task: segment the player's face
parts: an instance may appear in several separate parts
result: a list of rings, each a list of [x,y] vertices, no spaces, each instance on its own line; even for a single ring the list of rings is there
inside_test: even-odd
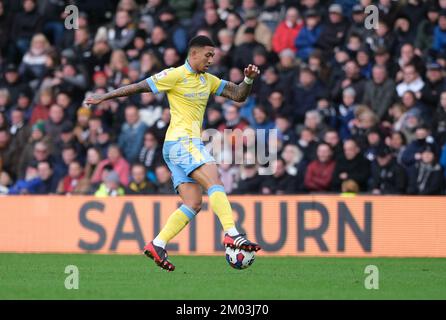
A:
[[[210,46],[206,46],[197,51],[197,71],[202,72],[206,72],[211,64],[213,63],[213,59],[215,54],[215,48]]]

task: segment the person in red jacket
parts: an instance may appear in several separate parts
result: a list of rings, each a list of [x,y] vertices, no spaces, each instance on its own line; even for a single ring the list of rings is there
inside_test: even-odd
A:
[[[295,44],[295,40],[303,26],[303,21],[300,19],[298,9],[291,7],[287,10],[285,19],[279,24],[274,33],[272,41],[272,45],[273,51],[278,54],[285,49],[292,49],[295,53],[297,50]]]
[[[317,159],[310,162],[307,168],[305,176],[304,184],[307,190],[315,192],[328,191],[330,188],[333,172],[335,168],[335,162],[333,159],[333,153],[332,149],[329,145],[325,143],[320,143],[317,149]]]

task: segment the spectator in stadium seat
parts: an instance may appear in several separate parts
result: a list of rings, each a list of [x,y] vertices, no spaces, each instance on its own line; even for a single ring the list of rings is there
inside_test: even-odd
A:
[[[351,123],[355,117],[355,112],[357,108],[355,101],[356,93],[354,89],[350,87],[348,87],[343,90],[342,99],[342,103],[337,108],[337,117],[336,122],[339,129],[339,133],[342,140],[347,139],[351,137]]]
[[[147,178],[145,165],[137,163],[132,166],[131,171],[131,180],[129,184],[125,189],[125,194],[130,195],[141,195],[156,194],[156,186],[151,182]]]
[[[431,144],[426,144],[420,152],[420,158],[409,171],[409,179],[408,194],[417,195],[439,195],[444,194],[444,175],[441,167],[436,158],[436,148]]]
[[[296,146],[298,145],[288,143],[282,148],[281,157],[284,160],[285,164],[286,171],[289,175],[294,176],[298,176],[296,175],[300,174],[302,173],[298,171],[301,169],[300,164],[303,158],[303,154],[301,150]]]
[[[419,55],[428,54],[430,49],[432,48],[433,40],[434,30],[437,25],[440,10],[437,3],[433,2],[428,4],[427,8],[426,19],[422,20],[417,26],[417,31],[415,41],[415,47],[417,48]]]
[[[349,26],[349,22],[343,17],[343,11],[342,7],[338,4],[331,4],[328,10],[329,21],[325,23],[322,27],[321,33],[315,45],[322,50],[325,57],[329,57],[333,51],[335,47],[340,46],[344,40]]]
[[[274,90],[269,94],[268,99],[267,107],[271,110],[273,119],[280,114],[285,115],[288,117],[292,117],[293,113],[293,110],[291,110],[290,106],[285,103],[284,99],[284,95],[282,90]]]
[[[406,148],[402,155],[402,164],[408,169],[412,167],[415,163],[421,159],[421,153],[427,144],[432,144],[435,148],[434,140],[431,134],[431,129],[427,126],[423,125],[416,128],[415,133],[415,140],[410,143]]]
[[[446,49],[446,10],[442,9],[440,12],[438,20],[438,23],[434,30],[433,38],[433,42],[432,46],[433,50],[437,53],[444,53]]]
[[[241,178],[238,182],[236,188],[232,190],[232,194],[241,194],[239,195],[248,194],[258,194],[260,190],[261,183],[263,182],[263,177],[258,174],[258,169],[256,163],[245,163],[240,167],[241,173]]]
[[[34,194],[37,192],[37,188],[41,182],[38,172],[37,167],[37,162],[31,162],[27,167],[25,171],[26,172],[23,178],[17,179],[15,183],[8,189],[8,194],[12,195],[29,194]]]
[[[439,162],[443,169],[444,175],[446,180],[446,143],[442,148],[440,157],[440,161]]]
[[[8,50],[10,46],[10,38],[13,16],[7,12],[6,13],[4,1],[0,1],[0,56],[9,58],[8,55]]]
[[[89,180],[90,181],[95,171],[99,164],[102,160],[102,156],[100,150],[96,148],[92,147],[88,148],[88,149],[86,153],[85,174],[85,178]]]
[[[246,41],[245,36],[247,29],[251,30],[254,37],[254,41],[262,45],[269,51],[271,50],[272,44],[271,46],[272,33],[268,27],[263,23],[259,21],[257,15],[256,11],[251,10],[246,13],[244,19],[244,23],[238,29],[235,36],[234,42],[237,47]]]
[[[84,194],[88,191],[89,185],[89,180],[85,178],[84,169],[79,161],[73,160],[69,165],[67,175],[60,180],[58,185],[57,192],[59,194],[71,195],[72,194]]]
[[[31,132],[30,126],[26,124],[23,111],[19,109],[15,109],[11,111],[11,124],[9,129],[11,136],[11,141],[14,145],[17,150],[23,150],[23,149],[27,142]]]
[[[149,130],[144,133],[144,140],[143,145],[139,152],[138,158],[138,162],[144,165],[149,174],[154,175],[155,166],[159,163],[163,161],[162,158],[162,153],[161,148],[154,133]]]
[[[165,164],[160,164],[156,166],[155,171],[157,183],[156,182],[157,188],[157,194],[175,194],[175,192],[171,179],[171,174],[168,168]]]
[[[302,68],[299,75],[299,81],[296,85],[289,100],[290,108],[294,109],[294,123],[298,124],[304,122],[305,113],[309,110],[315,109],[318,96],[322,95],[325,89],[323,85],[318,80],[314,71],[308,68]]]
[[[122,126],[121,132],[118,140],[118,144],[122,151],[124,156],[130,163],[134,163],[138,159],[139,151],[140,151],[144,141],[144,134],[147,128],[147,126],[140,120],[139,115],[138,108],[133,105],[128,105],[125,111],[125,122]],[[130,141],[133,143],[128,143]]]
[[[342,157],[343,153],[343,146],[338,131],[334,129],[328,129],[324,134],[322,141],[322,142],[326,143],[331,147],[333,154],[333,159],[337,161],[338,159]]]
[[[398,164],[394,156],[393,151],[389,146],[381,146],[377,153],[376,158],[371,167],[371,181],[370,190],[372,193],[377,195],[382,194],[404,194],[407,187],[407,182],[406,171],[402,166]]]
[[[439,145],[442,145],[446,143],[446,91],[442,91],[440,95],[440,101],[433,118],[432,126],[434,130],[434,136],[437,141],[438,141]]]
[[[285,9],[281,0],[266,0],[263,5],[258,16],[258,20],[263,23],[274,33],[274,32],[278,26],[279,22],[286,14]]]
[[[301,60],[306,61],[315,48],[321,33],[322,29],[320,25],[320,15],[317,11],[313,10],[308,10],[304,15],[304,25],[295,39],[295,46],[297,51],[297,55]]]
[[[416,69],[415,64],[408,64],[402,68],[403,74],[403,81],[396,86],[396,90],[400,98],[407,91],[413,91],[416,95],[420,95],[421,91],[424,86],[424,82]]]
[[[284,49],[290,49],[296,52],[295,40],[303,26],[303,21],[300,19],[298,10],[294,7],[289,7],[286,12],[285,19],[281,21],[275,30],[273,35],[272,42],[272,46],[273,50],[276,54],[280,54]]]
[[[352,8],[352,14],[351,16],[352,24],[349,28],[347,32],[346,37],[349,38],[351,34],[358,34],[362,40],[366,40],[365,39],[369,31],[365,28],[364,29],[365,17],[366,19],[365,11],[365,7],[358,3],[359,4],[355,4]]]
[[[16,47],[20,56],[24,54],[28,49],[33,35],[38,32],[42,29],[42,17],[39,13],[37,9],[37,5],[36,0],[23,0],[23,11],[18,13],[14,18],[12,28],[11,35],[11,39],[13,39],[15,47]]]
[[[134,37],[135,33],[135,27],[131,19],[129,12],[122,10],[118,10],[116,13],[114,23],[112,27],[107,30],[108,41],[112,49],[127,49],[131,43]]]
[[[256,41],[255,36],[255,29],[251,27],[243,28],[243,37],[239,45],[235,46],[234,54],[235,56],[233,62],[237,68],[242,69],[247,65],[253,62],[254,49],[258,48],[262,48],[266,50],[264,46],[260,43]]]
[[[446,82],[443,73],[443,69],[441,65],[435,62],[433,63],[428,63],[426,69],[427,69],[426,74],[425,80],[425,84],[421,91],[419,99],[422,103],[426,105],[430,119],[432,117],[439,102],[441,92],[446,89]]]
[[[399,131],[394,131],[396,132],[392,132],[390,136],[385,139],[385,141],[386,145],[390,147],[393,153],[394,158],[395,158],[398,164],[402,164],[402,156],[406,147],[407,143],[407,141],[404,134],[403,133]]]
[[[333,152],[331,146],[326,143],[320,143],[317,148],[317,158],[309,163],[306,170],[304,184],[306,189],[311,192],[330,191],[331,182],[336,163],[333,158]]]
[[[364,95],[362,101],[362,103],[369,106],[377,115],[381,119],[387,115],[388,110],[396,98],[395,88],[395,84],[393,80],[388,77],[387,70],[385,66],[379,65],[375,65],[372,70],[372,79],[368,80],[365,84],[364,89]]]
[[[37,166],[38,175],[40,179],[40,183],[37,186],[34,194],[45,195],[51,194],[55,194],[57,190],[59,179],[54,173],[52,164],[48,161],[40,161]]]
[[[38,95],[38,100],[36,104],[32,107],[32,111],[30,120],[29,121],[30,125],[33,125],[40,120],[47,120],[49,115],[49,111],[50,107],[53,102],[53,96],[52,91],[49,87],[48,89],[42,90]]]
[[[105,174],[102,180],[103,182],[99,185],[98,189],[94,192],[95,197],[121,196],[125,194],[125,190],[124,189],[120,184],[120,179],[118,173],[112,170]]]
[[[41,80],[46,74],[46,61],[50,48],[50,44],[45,35],[41,34],[37,34],[32,37],[30,48],[23,57],[19,69],[21,76],[28,81],[36,80]]]
[[[20,93],[30,90],[28,84],[19,76],[17,65],[10,63],[4,68],[4,76],[1,80],[0,86],[8,90],[11,104],[16,104]]]
[[[155,124],[151,127],[150,128],[154,133],[157,138],[159,143],[163,143],[165,135],[167,131],[168,126],[170,122],[170,112],[169,108],[163,108],[161,116],[161,118],[155,122]]]
[[[367,190],[367,184],[370,174],[370,165],[367,159],[364,158],[357,143],[353,140],[349,139],[344,142],[343,147],[344,153],[342,157],[336,161],[335,169],[333,173],[333,177],[331,187],[332,191],[341,191],[341,186],[344,181],[349,180],[355,181],[359,186],[361,191]]]
[[[105,166],[110,165],[112,168],[119,176],[120,183],[124,186],[127,186],[129,181],[129,176],[130,168],[128,163],[123,157],[120,149],[118,145],[113,144],[109,146],[107,153],[107,158],[101,161],[98,165],[91,179],[92,183],[97,183],[101,181],[102,173]]]
[[[355,91],[355,102],[358,103],[363,99],[366,80],[360,73],[360,69],[358,63],[354,60],[348,60],[345,64],[344,69],[344,73],[341,78],[337,80],[333,87],[331,91],[331,95],[332,99],[336,102],[340,102],[343,94],[343,90],[351,86]]]
[[[278,131],[278,138],[280,142],[281,140],[282,145],[285,145],[289,143],[293,144],[297,144],[298,137],[292,125],[292,123],[288,115],[280,113],[276,115],[275,123],[275,127]]]
[[[286,172],[285,163],[283,159],[279,158],[271,163],[273,170],[273,174],[268,176],[264,180],[261,185],[261,194],[291,194],[295,192],[295,177],[291,176]]]

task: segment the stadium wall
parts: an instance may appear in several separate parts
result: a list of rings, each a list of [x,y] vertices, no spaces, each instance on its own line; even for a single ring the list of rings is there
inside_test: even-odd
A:
[[[446,197],[355,196],[351,197],[315,195],[306,196],[234,196],[230,198],[240,230],[248,233],[249,237],[263,246],[262,255],[301,256],[328,256],[373,257],[383,256],[402,257],[446,257]],[[180,204],[177,196],[159,196],[100,198],[81,196],[8,196],[0,200],[0,252],[96,253],[140,254],[145,243],[154,237],[171,212]],[[209,209],[207,198],[204,198],[202,211],[168,247],[172,254],[197,255],[220,255],[223,250],[221,227],[216,217]]]

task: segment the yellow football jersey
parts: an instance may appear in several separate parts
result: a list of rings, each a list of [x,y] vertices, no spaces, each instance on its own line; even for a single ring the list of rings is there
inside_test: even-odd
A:
[[[208,73],[199,73],[195,72],[186,60],[185,65],[175,68],[166,69],[146,79],[153,93],[166,92],[170,107],[171,117],[171,121],[166,134],[165,141],[175,141],[181,137],[200,138],[204,114],[205,110],[210,94],[220,95],[228,81],[222,80],[215,76]]]

